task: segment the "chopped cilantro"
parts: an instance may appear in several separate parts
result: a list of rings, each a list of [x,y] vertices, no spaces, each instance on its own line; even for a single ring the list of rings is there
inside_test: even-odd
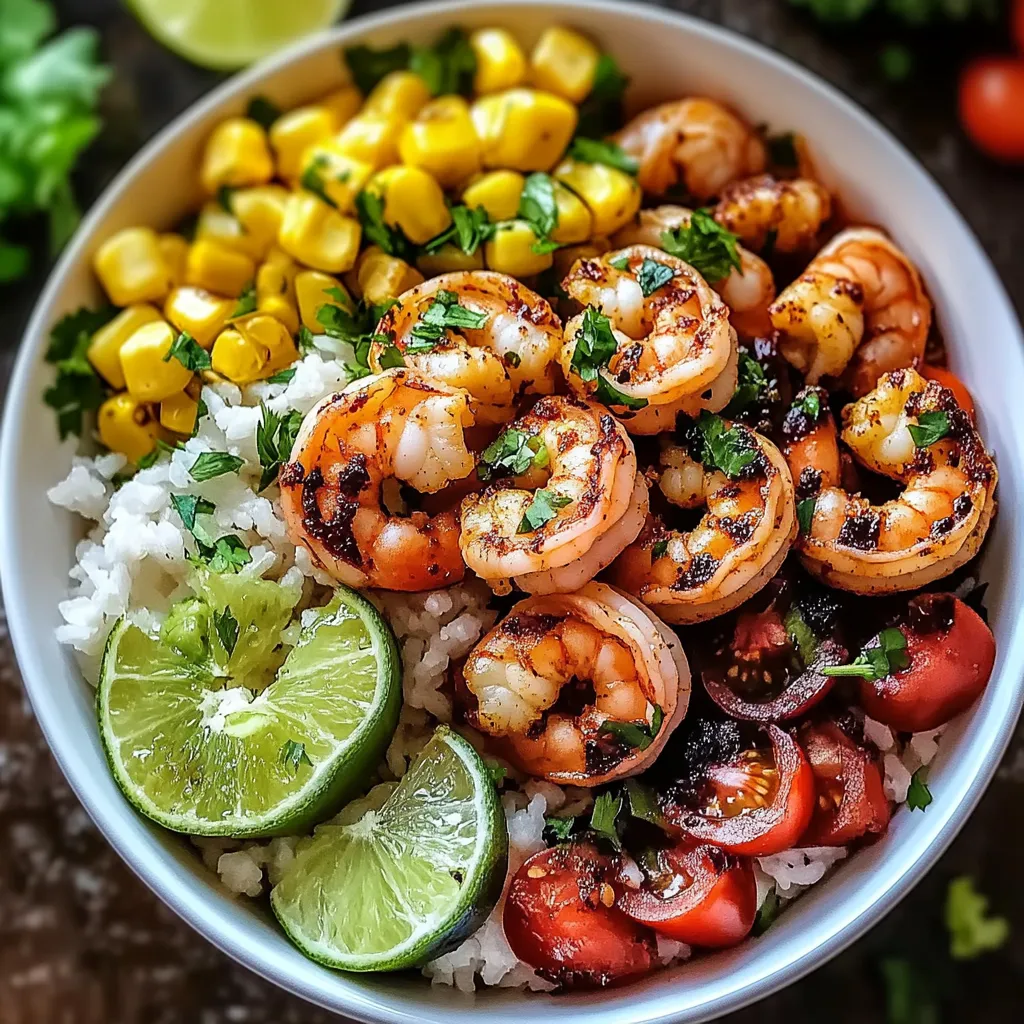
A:
[[[371,346],[375,341],[393,346],[389,337],[375,332],[375,328],[384,314],[390,306],[369,305],[360,302],[353,311],[339,305],[324,304],[317,310],[316,319],[328,336],[344,342],[353,348],[355,365],[350,368],[354,377],[365,376],[371,372],[368,360]],[[402,365],[401,354],[395,349],[399,361],[396,365]],[[302,348],[302,329],[300,329],[300,348]],[[386,366],[382,358],[382,366]]]
[[[362,227],[365,241],[377,245],[387,254],[412,262],[414,257],[414,248],[399,228],[390,226],[384,222],[385,201],[383,197],[375,192],[364,189],[357,194],[355,201],[356,211]]]
[[[484,480],[503,475],[520,476],[533,467],[542,468],[548,466],[549,454],[543,439],[538,436],[531,436],[522,431],[512,428],[506,430],[481,453],[478,474]]]
[[[329,161],[323,153],[316,155],[310,163],[303,169],[299,182],[302,188],[316,195],[325,203],[332,207],[337,208],[337,204],[327,191],[324,172],[329,165]]]
[[[948,436],[950,429],[949,417],[945,411],[930,411],[921,413],[917,418],[918,422],[916,425],[909,425],[908,429],[917,448],[925,448]]]
[[[898,627],[889,627],[880,632],[877,645],[864,648],[854,661],[847,665],[823,667],[821,671],[825,675],[841,677],[857,677],[872,681],[882,679],[893,672],[906,668],[909,664],[909,657],[906,652],[907,644],[906,637]]]
[[[599,370],[606,366],[617,350],[617,344],[608,316],[589,306],[585,311],[577,334],[571,362],[571,369],[578,374],[583,381],[596,383],[594,396],[606,405],[621,405],[629,409],[640,409],[647,405],[647,399],[635,399],[622,393]]]
[[[742,473],[757,457],[757,450],[751,440],[751,436],[749,431],[737,426],[726,427],[725,422],[722,418],[702,410],[697,425],[702,443],[702,462],[706,467],[720,469],[729,479],[737,479]]]
[[[288,460],[302,421],[302,414],[296,410],[292,410],[285,414],[279,414],[271,411],[265,404],[261,403],[261,418],[256,431],[256,442],[260,463],[263,468],[258,489],[261,492],[276,480],[281,465]]]
[[[620,127],[623,119],[623,99],[629,80],[611,55],[604,53],[599,57],[595,70],[594,82],[590,93],[580,105],[577,131],[582,137],[601,138]]]
[[[650,746],[660,729],[663,719],[663,710],[656,705],[650,724],[624,721],[606,720],[601,725],[600,733],[612,736],[622,744],[634,749],[643,750]]]
[[[230,215],[234,216],[234,212],[232,204],[234,195],[238,188],[227,185],[221,185],[218,189],[216,195],[216,199],[219,206]]]
[[[251,562],[251,556],[244,544],[236,535],[229,535],[217,539],[210,548],[197,539],[201,558],[207,563],[212,571],[220,573],[229,572],[236,572],[243,566]]]
[[[287,384],[294,378],[296,371],[295,367],[289,367],[275,373],[266,379],[267,383],[282,384]]]
[[[499,787],[508,775],[508,771],[505,766],[494,760],[489,759],[485,761],[488,772],[495,786]]]
[[[928,771],[927,766],[921,766],[913,773],[907,795],[906,803],[910,810],[924,810],[932,803],[933,797],[927,785]]]
[[[481,329],[487,322],[489,314],[472,310],[461,305],[455,292],[440,290],[434,296],[429,306],[420,316],[412,330],[410,340],[406,347],[406,351],[412,353],[429,350],[442,340],[449,329]]]
[[[808,389],[794,402],[793,407],[802,411],[813,421],[817,421],[821,414],[822,408],[820,393],[815,389]]]
[[[431,47],[413,47],[408,67],[423,79],[434,96],[452,94],[471,95],[476,68],[476,59],[465,32],[456,26],[445,31]]]
[[[734,417],[755,403],[770,396],[772,387],[760,363],[746,352],[741,350],[739,354],[738,377],[737,387],[729,404],[724,411],[727,416]]]
[[[955,959],[973,959],[985,952],[999,949],[1010,936],[1010,924],[1005,918],[988,915],[989,899],[977,891],[973,878],[969,876],[960,876],[951,881],[948,888],[945,909],[945,919],[950,938],[950,955]]]
[[[558,510],[570,504],[572,499],[547,489],[541,488],[534,492],[532,502],[527,508],[519,525],[517,532],[521,534],[536,531],[555,518]]]
[[[230,315],[230,319],[235,319],[247,315],[256,311],[257,307],[257,302],[256,291],[254,282],[249,282],[245,287],[238,299],[237,305]]]
[[[197,514],[211,514],[216,510],[213,503],[196,495],[190,494],[181,495],[172,493],[169,498],[187,531],[194,534]]]
[[[480,205],[472,209],[464,205],[456,205],[451,208],[452,223],[447,229],[427,242],[424,247],[424,251],[429,254],[435,253],[448,244],[454,244],[465,254],[470,255],[494,235],[495,225],[490,222],[486,209]]]
[[[596,797],[592,810],[589,826],[599,837],[607,840],[617,850],[621,850],[621,842],[616,826],[616,822],[623,805],[622,795],[605,792]]]
[[[163,358],[163,362],[168,362],[172,357],[188,370],[195,372],[211,368],[212,362],[209,354],[188,332],[181,332],[173,342],[170,348]]]
[[[624,272],[628,270],[629,262],[629,257],[626,255],[621,255],[608,260],[609,265],[616,269]]]
[[[230,473],[237,473],[244,463],[243,458],[224,452],[209,451],[201,453],[190,468],[189,473],[196,482],[203,482]]]
[[[225,651],[230,659],[235,648],[239,634],[239,624],[228,607],[222,612],[214,611],[213,618],[215,629]]]
[[[656,561],[662,557],[667,553],[669,541],[666,539],[662,539],[655,542],[651,549],[652,561]]]
[[[799,156],[796,143],[796,136],[794,132],[787,132],[767,137],[765,141],[771,165],[780,169],[789,169],[796,170],[799,166]]]
[[[656,793],[654,789],[641,783],[637,779],[631,778],[626,780],[623,788],[628,811],[631,816],[661,828],[665,828],[665,819],[659,807]]]
[[[593,164],[602,164],[622,171],[631,175],[636,175],[640,163],[633,157],[626,154],[619,145],[609,140],[598,140],[577,136],[572,142],[568,151],[568,156],[581,162]]]
[[[707,209],[694,210],[688,225],[664,231],[661,236],[662,247],[667,253],[683,260],[695,268],[711,285],[728,277],[732,270],[741,270],[741,263],[737,246],[738,237],[718,224]]]
[[[796,510],[800,533],[803,535],[809,535],[812,526],[817,500],[815,496],[798,501]]]
[[[385,49],[377,49],[364,45],[349,47],[343,51],[344,58],[355,84],[364,95],[368,94],[378,82],[391,72],[409,68],[411,52],[410,46],[404,42]]]
[[[279,759],[280,763],[289,766],[293,771],[297,771],[300,763],[312,767],[313,763],[306,752],[305,744],[289,739],[281,748]]]
[[[545,835],[549,834],[557,842],[564,842],[568,840],[572,834],[577,824],[577,819],[573,817],[561,817],[547,816],[545,818],[544,831]]]
[[[636,273],[636,278],[643,294],[646,298],[671,281],[675,275],[674,269],[665,264],[649,258],[645,258]]]
[[[557,202],[555,196],[555,182],[551,176],[542,172],[534,172],[527,176],[519,201],[518,216],[529,223],[538,239],[533,246],[534,251],[539,253],[551,251],[558,246],[550,237],[559,222]]]
[[[752,929],[752,935],[758,936],[764,933],[777,917],[781,906],[781,902],[773,886],[768,892],[756,915]]]

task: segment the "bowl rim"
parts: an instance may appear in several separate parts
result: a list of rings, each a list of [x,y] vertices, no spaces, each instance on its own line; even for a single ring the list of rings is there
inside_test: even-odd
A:
[[[106,807],[76,770],[77,754],[52,717],[46,675],[33,650],[35,628],[17,597],[30,582],[10,568],[18,563],[13,508],[17,485],[16,457],[25,409],[39,400],[29,385],[50,326],[51,310],[70,271],[80,262],[90,237],[128,183],[195,121],[238,99],[267,76],[317,52],[425,17],[508,7],[552,9],[548,0],[434,0],[361,16],[306,38],[226,80],[181,112],[137,152],[97,199],[49,276],[27,324],[9,382],[0,437],[0,573],[10,635],[29,698],[50,749],[76,795],[108,841],[137,876],[183,919],[222,951],[267,980],[317,1005],[367,1021],[397,1024],[454,1020],[489,1011],[473,1001],[441,1012],[423,1004],[415,1015],[389,998],[342,985],[329,998],[324,986],[289,976],[247,931],[204,902],[199,889],[182,889],[163,864],[140,857],[134,843],[137,814],[126,801]],[[1004,684],[985,718],[997,720],[997,730],[981,751],[976,769],[947,803],[945,812],[917,824],[914,844],[900,865],[831,914],[814,942],[791,943],[785,957],[765,957],[762,969],[746,972],[741,985],[712,990],[704,1001],[689,1006],[686,1019],[696,1024],[739,1009],[799,979],[849,946],[895,905],[936,862],[968,818],[987,787],[1010,740],[1024,700],[1024,686],[1019,679],[1015,688]],[[1004,286],[970,227],[939,185],[888,129],[834,86],[787,57],[732,30],[691,15],[628,0],[565,0],[558,8],[559,17],[570,22],[596,10],[629,15],[650,25],[684,29],[692,39],[710,41],[732,50],[739,58],[770,65],[828,101],[842,118],[853,121],[891,153],[911,180],[952,216],[970,250],[963,257],[976,263],[991,290],[997,314],[1009,324],[1019,347],[1024,348],[1024,336]],[[630,989],[626,1012],[606,1014],[601,1005],[563,1002],[561,1008],[531,996],[510,1003],[518,1021],[525,1006],[534,1005],[538,1014],[566,1019],[593,1015],[631,1024],[669,1024],[680,1017],[679,1001]],[[1024,637],[1016,637],[1001,675],[1013,674],[1024,661]],[[511,1021],[514,1017],[498,1011],[491,1018]]]

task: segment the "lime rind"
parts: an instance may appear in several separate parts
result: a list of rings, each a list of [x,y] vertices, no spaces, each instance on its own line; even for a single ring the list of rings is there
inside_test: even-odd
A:
[[[324,819],[365,785],[395,731],[400,707],[400,661],[394,634],[375,608],[353,591],[340,588],[332,602],[312,615],[279,668],[271,659],[269,676],[259,670],[274,654],[286,616],[269,594],[256,592],[277,584],[227,576],[210,589],[197,585],[216,612],[239,612],[238,639],[229,657],[218,640],[203,638],[209,656],[188,656],[124,618],[115,625],[104,653],[98,697],[101,737],[115,778],[131,803],[142,813],[171,830],[188,834],[254,837],[294,833]],[[231,672],[244,672],[241,678],[274,679],[257,694],[241,686],[224,686]],[[260,628],[263,614],[275,628]]]
[[[501,894],[507,866],[508,837],[504,814],[492,779],[484,762],[468,742],[443,725],[380,809],[367,811],[349,824],[328,823],[319,827],[313,838],[300,844],[295,860],[271,894],[271,906],[289,937],[309,957],[329,967],[351,971],[392,971],[420,965],[456,946],[483,922]]]

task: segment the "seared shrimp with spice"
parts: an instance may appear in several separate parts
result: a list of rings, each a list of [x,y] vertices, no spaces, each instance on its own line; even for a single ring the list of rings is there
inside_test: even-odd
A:
[[[645,193],[658,197],[679,185],[697,200],[705,200],[717,195],[731,181],[763,172],[766,162],[766,149],[758,133],[720,103],[705,98],[691,98],[665,103],[645,111],[635,117],[613,137],[626,153],[636,159],[639,165],[637,180]]]
[[[844,375],[844,381],[856,397],[867,394],[886,371],[916,366],[923,356],[932,318],[932,307],[918,272],[907,256],[881,231],[860,227],[841,232],[819,252],[802,275],[782,292],[770,309],[772,323],[782,334],[780,348],[784,357],[806,377],[807,384],[815,384],[822,378]]]
[[[471,698],[470,721],[492,740],[495,750],[527,773],[560,783],[591,787],[640,772],[655,759],[686,711],[690,689],[689,667],[678,638],[644,606],[605,584],[590,582],[575,593],[532,597],[520,602],[479,643],[466,659],[462,674]]]
[[[588,308],[567,322],[559,361],[571,389],[578,395],[597,398],[621,415],[631,433],[652,434],[672,428],[680,411],[694,415],[703,408],[722,408],[732,395],[736,383],[737,336],[729,321],[729,309],[693,266],[652,246],[634,245],[597,258],[578,261],[562,285],[569,296]]]
[[[404,517],[391,513],[384,504],[389,485],[396,500],[401,483],[426,494],[436,492],[473,472],[475,459],[466,446],[464,430],[474,423],[468,393],[431,380],[410,369],[394,369],[355,382],[340,393],[326,397],[306,415],[287,463],[280,472],[281,507],[292,540],[310,553],[314,564],[339,581],[353,587],[411,591],[431,589],[460,581],[466,572],[459,548],[459,523],[454,509],[431,517],[418,510]]]
[[[782,253],[802,252],[813,247],[823,224],[830,218],[832,205],[830,193],[816,181],[804,178],[779,180],[769,175],[761,175],[733,182],[724,188],[714,211],[715,220],[753,249],[760,251],[768,249]]]
[[[613,563],[610,582],[637,596],[668,622],[682,624],[706,620],[730,611],[758,592],[775,575],[785,558],[797,530],[792,477],[781,453],[768,439],[739,424],[729,425],[718,417],[705,415],[695,429],[688,449],[674,444],[662,451],[659,488],[669,501],[683,509],[707,509],[696,527],[688,531],[671,528],[654,516],[649,517],[641,536]]]
[[[466,564],[498,593],[508,593],[512,579],[518,588],[528,593],[571,592],[605,568],[641,531],[648,509],[647,486],[638,469],[633,443],[619,421],[601,405],[566,397],[553,396],[540,399],[530,412],[518,419],[483,453],[481,471],[495,481],[483,491],[463,500],[461,548]],[[520,452],[520,460],[502,453]]]
[[[858,495],[851,495],[834,481],[831,448],[823,445],[826,463],[803,469],[798,484],[802,530],[798,546],[804,566],[830,586],[865,594],[913,590],[949,574],[976,554],[988,530],[995,507],[996,466],[967,414],[959,406],[951,391],[907,368],[884,375],[875,389],[844,409],[842,439],[858,463],[903,485],[899,498],[876,505]],[[808,419],[808,433],[820,425]],[[800,441],[797,431],[793,431],[792,445]]]
[[[511,417],[513,404],[519,393],[548,394],[554,392],[562,333],[561,323],[546,300],[509,275],[483,270],[446,273],[408,290],[382,318],[369,354],[370,367],[377,372],[387,364],[388,353],[397,350],[407,364],[438,381],[467,390],[474,399],[474,409],[478,423],[503,423]]]

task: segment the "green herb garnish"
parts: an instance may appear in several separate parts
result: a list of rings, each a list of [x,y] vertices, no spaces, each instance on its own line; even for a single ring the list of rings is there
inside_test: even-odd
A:
[[[755,403],[769,397],[772,387],[760,363],[745,351],[740,351],[739,356],[737,388],[724,412],[728,417],[734,417]]]
[[[494,441],[482,451],[478,468],[478,475],[484,480],[503,475],[520,476],[532,468],[545,468],[549,462],[549,454],[543,439],[536,435],[531,436],[522,431],[513,428],[506,430]]]
[[[600,733],[612,736],[622,744],[634,749],[643,750],[650,746],[660,729],[664,714],[660,706],[656,705],[650,723],[625,722],[608,719],[602,723]]]
[[[356,211],[362,227],[365,241],[377,245],[387,254],[413,263],[415,254],[414,248],[401,230],[385,223],[384,217],[385,201],[381,195],[364,189],[357,194],[355,201]]]
[[[172,358],[176,359],[182,366],[191,371],[196,372],[211,368],[212,363],[209,353],[187,332],[181,332],[172,343],[171,347],[164,356],[162,361],[167,362]]]
[[[636,278],[642,293],[646,298],[671,281],[675,275],[674,268],[649,258],[645,258],[636,273]]]
[[[243,458],[224,452],[209,451],[201,453],[190,468],[189,473],[196,482],[204,482],[229,473],[237,473],[244,464]]]
[[[559,221],[558,209],[555,194],[555,180],[549,175],[542,172],[534,172],[527,176],[520,198],[517,216],[529,223],[538,239],[532,247],[535,252],[541,253],[551,251],[559,245],[551,240],[551,235],[558,225]]]
[[[973,959],[985,952],[998,949],[1005,944],[1010,934],[1010,924],[1005,918],[988,915],[989,899],[977,891],[973,878],[969,876],[960,876],[951,881],[948,888],[945,909],[945,919],[950,938],[950,955],[955,959]]]
[[[605,792],[596,797],[591,814],[589,827],[597,836],[606,840],[617,850],[621,850],[621,842],[616,826],[616,822],[623,805],[622,795]]]
[[[225,651],[230,659],[237,643],[239,632],[239,623],[227,607],[222,613],[214,610],[213,619],[215,629]]]
[[[585,382],[595,382],[594,396],[606,405],[621,405],[629,409],[642,409],[648,404],[646,399],[635,399],[622,393],[599,371],[606,366],[617,350],[617,344],[608,316],[589,306],[585,311],[577,334],[570,367]]]
[[[427,242],[424,247],[424,251],[429,254],[435,253],[448,244],[455,244],[464,254],[471,255],[485,242],[494,236],[495,225],[490,222],[486,209],[481,206],[471,209],[464,205],[457,205],[450,208],[452,222],[447,229]]]
[[[392,47],[384,49],[375,49],[369,46],[361,45],[346,48],[343,52],[345,61],[355,84],[364,95],[368,94],[385,76],[394,71],[404,70],[409,67],[411,48],[407,43],[400,43]]]
[[[414,47],[409,60],[409,68],[424,79],[433,96],[452,94],[472,95],[477,60],[465,33],[461,28],[453,27],[445,31],[431,47]]]
[[[260,462],[263,468],[258,489],[260,493],[277,479],[280,468],[288,459],[302,423],[302,414],[294,409],[282,415],[271,411],[265,404],[261,403],[261,418],[256,431],[256,444]]]
[[[724,279],[733,271],[742,269],[737,245],[738,238],[715,221],[708,209],[698,209],[693,212],[689,224],[665,231],[661,235],[662,248],[668,253],[690,264],[712,285]]]
[[[578,135],[594,139],[601,138],[620,127],[623,117],[623,99],[629,80],[619,67],[614,58],[604,52],[599,58],[595,71],[594,82],[590,93],[579,107]]]
[[[188,532],[194,534],[196,526],[196,517],[200,514],[211,514],[216,510],[213,503],[196,495],[190,494],[181,495],[172,493],[169,497],[183,524]]]
[[[919,422],[915,425],[909,425],[908,429],[916,447],[925,448],[941,440],[949,435],[951,427],[947,413],[943,411],[931,411],[922,413],[917,418]]]
[[[906,637],[898,627],[889,627],[880,632],[877,645],[864,648],[854,661],[848,665],[834,666],[827,666],[821,669],[824,675],[842,677],[857,677],[872,681],[885,678],[893,672],[904,669],[909,665]]]
[[[717,415],[702,411],[697,424],[702,443],[702,454],[701,461],[705,467],[718,469],[731,479],[737,479],[748,466],[756,460],[758,452],[751,440],[750,432],[738,426],[726,427],[725,421]]]
[[[640,163],[633,157],[626,154],[619,145],[609,140],[599,140],[578,136],[570,144],[568,156],[585,163],[606,165],[632,175],[637,173]]]
[[[245,287],[238,299],[237,305],[230,315],[230,319],[236,319],[240,317],[245,316],[256,311],[257,307],[257,302],[256,291],[254,282],[249,282]]]
[[[312,767],[313,763],[310,759],[306,751],[304,744],[293,740],[287,740],[280,750],[279,762],[288,766],[296,772],[300,764],[305,764]]]
[[[906,803],[910,810],[923,810],[932,803],[933,797],[927,785],[928,771],[927,766],[922,766],[913,773],[907,795]]]
[[[798,501],[796,510],[800,533],[803,535],[809,535],[812,526],[817,500],[815,496]]]
[[[281,116],[282,111],[274,102],[264,95],[255,95],[249,101],[246,111],[246,117],[257,122],[266,130]]]
[[[455,292],[440,290],[434,296],[429,306],[421,314],[411,333],[411,337],[406,346],[406,352],[413,353],[431,350],[444,338],[448,330],[481,329],[487,323],[488,314],[471,310],[461,305]]]
[[[570,504],[572,499],[547,489],[541,488],[534,492],[532,502],[527,508],[519,525],[517,532],[521,534],[536,531],[552,520],[556,518],[558,510]]]

